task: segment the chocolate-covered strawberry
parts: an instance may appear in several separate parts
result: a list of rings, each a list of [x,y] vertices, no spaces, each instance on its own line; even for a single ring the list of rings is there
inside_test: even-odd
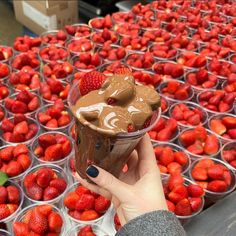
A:
[[[0,80],[4,80],[7,79],[7,78],[10,74],[11,71],[9,66],[6,64],[0,62]]]
[[[39,72],[36,71],[30,68],[27,70],[21,70],[17,72],[11,74],[9,78],[9,83],[13,86],[15,90],[19,91],[26,90],[35,90],[39,89],[41,80]]]
[[[3,221],[9,222],[10,218],[11,215],[18,211],[19,211],[20,208],[22,203],[22,198],[23,198],[20,187],[16,184],[10,181],[7,181],[6,183],[0,186],[0,222],[5,222]]]
[[[90,190],[80,185],[75,184],[72,187],[65,195],[63,203],[66,211],[68,215],[74,219],[76,221],[92,221],[97,220],[104,215],[110,206],[111,202],[109,200],[102,196],[90,191]]]
[[[189,166],[189,157],[187,153],[182,150],[179,146],[173,144],[169,144],[165,143],[166,144],[159,144],[156,146],[154,146],[154,150],[158,166],[162,174],[182,173],[186,172]]]
[[[109,29],[105,28],[100,32],[94,32],[91,37],[91,39],[94,43],[99,44],[104,44],[105,42],[114,43],[114,44],[117,43],[117,42],[119,38],[116,32],[108,30]]]
[[[177,215],[177,217],[191,217],[191,215],[195,214],[200,212],[203,207],[204,202],[203,198],[204,194],[204,191],[202,187],[198,185],[194,184],[188,180],[183,178],[179,173],[174,173],[173,175],[172,173],[166,182],[167,183],[163,183],[163,186],[168,209]]]
[[[211,117],[209,121],[209,127],[213,132],[222,137],[224,141],[230,141],[230,139],[232,139],[236,140],[236,116],[230,115],[232,114],[226,114],[226,113],[222,115],[216,115]]]
[[[66,83],[68,82],[63,82],[57,79],[49,78],[46,81],[46,82],[41,83],[40,87],[40,91],[39,91],[44,100],[48,103],[52,103],[56,101],[57,99],[61,99],[63,100],[67,99],[68,94],[70,89],[70,84]]]
[[[104,17],[100,17],[94,18],[89,21],[89,26],[95,29],[99,30],[106,29],[104,28],[108,29],[112,28],[112,20],[110,15],[109,14]]]
[[[158,123],[154,126],[152,130],[148,132],[151,139],[159,141],[166,141],[175,140],[179,132],[177,127],[177,123],[175,119],[162,116],[159,120]]]
[[[220,141],[219,140],[216,135],[212,133],[208,130],[201,126],[199,126],[193,129],[184,130],[178,137],[180,145],[181,145],[190,153],[194,155],[192,156],[213,156],[217,155],[221,147]]]
[[[227,112],[231,110],[233,106],[233,104],[235,100],[235,94],[233,93],[226,93],[225,91],[221,90],[212,90],[210,91],[205,91],[198,94],[197,98],[200,105],[204,107],[208,110],[213,113],[216,112]]]
[[[33,153],[40,161],[45,162],[57,162],[65,159],[68,158],[72,151],[72,143],[70,139],[65,135],[63,133],[57,132],[48,132],[44,134],[41,134],[38,138],[34,140],[34,142],[32,145],[32,151]]]
[[[76,24],[72,25],[67,25],[65,26],[65,30],[69,35],[74,37],[77,38],[85,37],[89,37],[92,31],[92,29],[86,24]]]
[[[25,53],[22,53],[16,56],[11,63],[12,68],[17,70],[26,69],[24,68],[28,69],[30,66],[30,68],[38,71],[39,69],[40,64],[40,60],[38,58],[35,53],[29,52]]]
[[[48,105],[41,109],[40,109],[36,115],[36,117],[38,121],[45,130],[59,130],[67,128],[69,124],[70,124],[72,120],[72,116],[67,106],[66,108],[62,100],[58,100],[52,105]]]
[[[50,31],[42,33],[41,37],[43,45],[44,44],[54,44],[64,46],[65,42],[66,41],[68,36],[67,35],[65,31],[61,30],[57,30],[53,31]]]
[[[190,171],[190,175],[193,180],[199,185],[207,191],[218,193],[223,193],[232,190],[232,182],[236,180],[232,179],[235,178],[231,170],[222,162],[216,159],[204,158],[203,158],[194,163]]]
[[[0,150],[0,169],[1,171],[6,173],[10,178],[13,178],[18,176],[25,172],[32,164],[32,160],[30,152],[28,148],[25,144],[19,144],[15,146],[3,146]]]
[[[170,109],[170,117],[174,118],[178,123],[181,126],[185,126],[183,127],[190,126],[190,127],[193,126],[204,125],[207,121],[207,115],[205,111],[200,107],[196,104],[192,103],[185,102],[187,103],[181,103],[173,104],[171,108]]]
[[[9,142],[12,143],[20,143],[25,142],[27,143],[36,136],[39,130],[39,128],[35,120],[31,118],[29,118],[22,114],[15,114],[14,117],[8,118],[6,118],[2,121],[0,130],[2,131],[2,140],[7,143]]]
[[[49,201],[59,197],[66,189],[67,187],[67,179],[65,179],[65,174],[64,174],[62,169],[61,168],[48,165],[48,166],[43,165],[39,165],[34,167],[24,176],[23,181],[24,190],[29,198],[33,200],[40,201]]]
[[[6,108],[10,113],[17,114],[23,114],[30,115],[37,111],[41,104],[41,101],[39,97],[34,93],[27,90],[23,90],[18,93],[14,94],[11,96],[5,99],[4,102]]]
[[[13,231],[15,236],[28,235],[61,235],[65,223],[61,212],[60,214],[59,210],[52,205],[46,204],[37,205],[35,204],[23,210],[19,213],[19,217],[17,217],[13,224]]]

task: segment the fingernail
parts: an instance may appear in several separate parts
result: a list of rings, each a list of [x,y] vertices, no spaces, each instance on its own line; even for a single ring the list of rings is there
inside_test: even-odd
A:
[[[94,166],[90,165],[86,170],[86,174],[91,177],[94,178],[98,176],[99,174],[99,170]]]

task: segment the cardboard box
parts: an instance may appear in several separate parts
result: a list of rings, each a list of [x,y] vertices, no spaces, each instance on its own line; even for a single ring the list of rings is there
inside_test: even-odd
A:
[[[28,0],[14,0],[13,2],[15,14],[16,19],[22,24],[28,28],[33,32],[39,35],[45,31],[59,29],[63,28],[67,24],[72,24],[78,22],[78,4],[77,0],[60,1],[52,0],[42,0],[38,1]]]

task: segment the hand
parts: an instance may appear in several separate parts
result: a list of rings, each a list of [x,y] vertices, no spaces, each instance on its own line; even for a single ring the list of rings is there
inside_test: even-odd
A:
[[[149,212],[159,210],[167,210],[167,207],[163,191],[159,169],[158,169],[153,148],[148,135],[145,135],[139,143],[135,151],[132,153],[128,162],[128,171],[121,174],[119,180],[106,171],[96,166],[89,166],[86,171],[88,176],[96,185],[89,183],[84,179],[81,179],[77,174],[77,177],[82,185],[99,194],[111,200],[115,208],[122,225],[123,225],[134,218]]]

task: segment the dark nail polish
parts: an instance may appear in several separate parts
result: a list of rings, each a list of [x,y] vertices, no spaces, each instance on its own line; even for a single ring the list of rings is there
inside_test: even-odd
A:
[[[87,175],[93,178],[97,177],[99,174],[99,170],[94,166],[90,165],[86,170]]]

